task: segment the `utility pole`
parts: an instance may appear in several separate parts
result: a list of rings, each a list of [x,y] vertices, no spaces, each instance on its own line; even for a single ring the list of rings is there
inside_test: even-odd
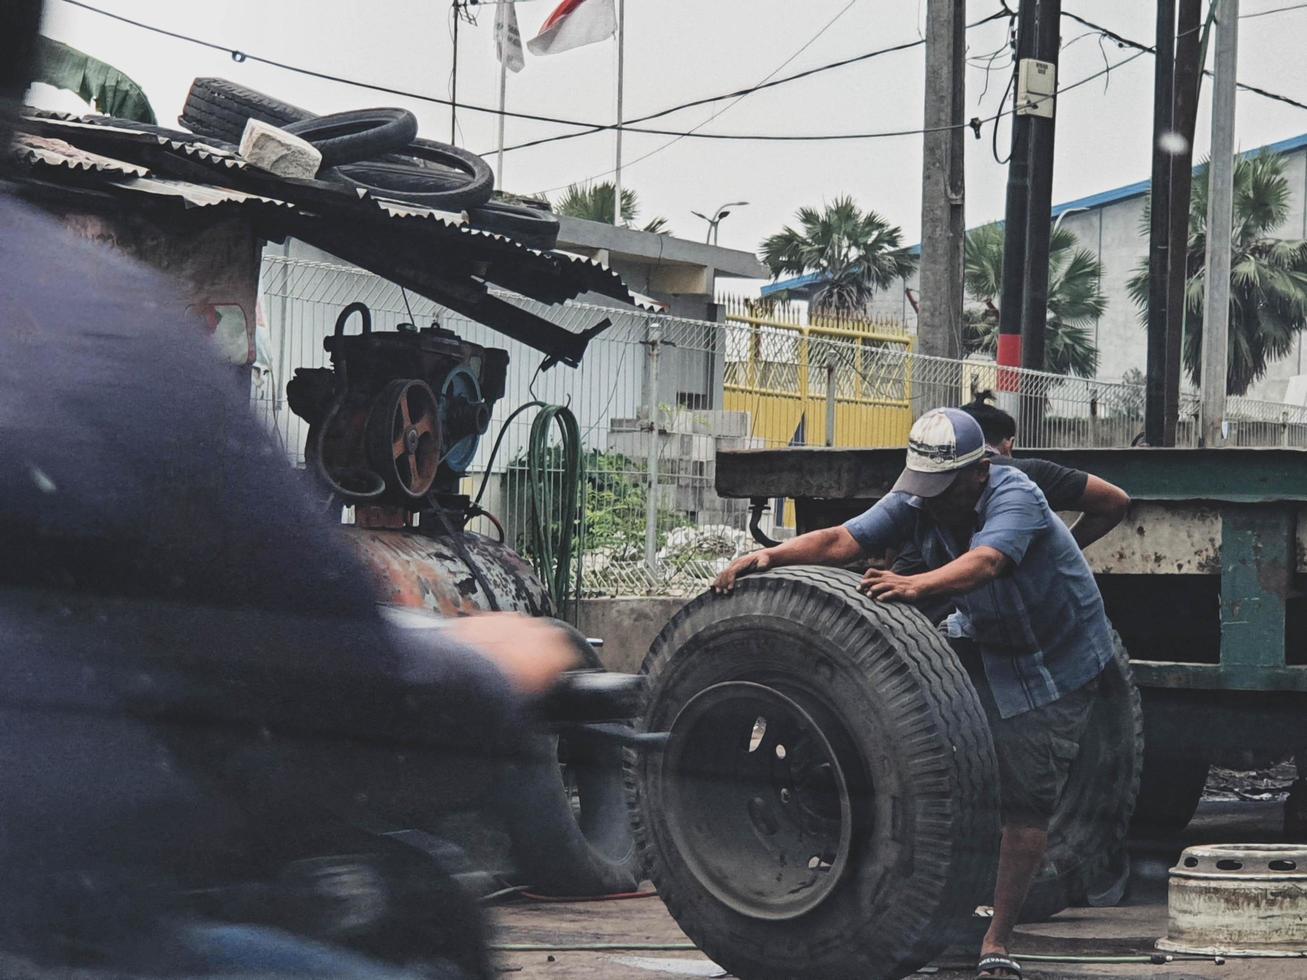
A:
[[[1019,367],[1022,363],[1022,336],[1021,323],[1023,304],[1029,186],[1029,144],[1031,116],[1022,110],[1021,95],[1014,94],[1014,110],[1006,196],[1004,234],[1003,279],[1000,292],[997,361],[1000,366],[997,376],[997,386],[1001,407],[1015,415],[1020,413],[1017,398],[1018,378],[1015,372],[1003,371],[1002,367]],[[1021,0],[1018,11],[1016,55],[1018,65],[1033,56],[1037,22],[1036,0]]]
[[[1157,0],[1155,47],[1153,154],[1150,187],[1150,222],[1148,263],[1149,279],[1145,405],[1145,441],[1152,446],[1174,445],[1174,426],[1166,425],[1167,377],[1167,319],[1171,185],[1171,155],[1167,146],[1172,129],[1175,21],[1175,0]]]
[[[961,354],[965,228],[964,188],[965,0],[927,0],[923,158],[920,287],[921,298],[917,329],[920,354],[957,359]],[[954,402],[959,391],[920,391],[920,384],[917,412],[933,405]]]
[[[1168,257],[1165,420],[1168,445],[1175,445],[1179,414],[1184,327],[1186,310],[1185,291],[1188,275],[1188,248],[1193,167],[1193,148],[1198,110],[1199,85],[1202,75],[1202,0],[1179,0],[1176,42],[1172,126],[1179,138],[1172,156],[1171,196]]]
[[[1212,93],[1212,114],[1207,225],[1206,288],[1203,323],[1202,366],[1202,435],[1205,446],[1219,446],[1224,440],[1223,423],[1226,405],[1231,244],[1233,215],[1234,137],[1239,0],[1218,0],[1216,24],[1215,78]]]
[[[1023,99],[1029,120],[1028,198],[1025,235],[1026,243],[1022,275],[1024,282],[1020,317],[1021,367],[1038,371],[1044,371],[1046,340],[1057,76],[1060,45],[1061,0],[1039,0],[1033,58],[1019,66],[1018,97]],[[1018,417],[1021,441],[1027,445],[1040,445],[1046,392],[1034,379],[1027,376],[1021,392],[1021,411]]]
[[[1175,445],[1178,415],[1184,312],[1184,291],[1187,272],[1188,221],[1192,179],[1192,148],[1197,112],[1198,87],[1201,76],[1201,0],[1178,0],[1179,18],[1176,22],[1177,0],[1158,0],[1154,104],[1153,167],[1150,202],[1148,339],[1145,434],[1149,446]]]
[[[1021,365],[1026,368],[1044,371],[1050,248],[1057,67],[1060,45],[1061,0],[1039,0],[1033,59],[1052,66],[1051,70],[1039,68],[1038,73],[1045,76],[1041,89],[1053,93],[1045,98],[1029,92],[1030,79],[1037,72],[1027,69],[1027,90],[1029,130],[1028,205],[1026,228],[1026,250],[1023,275],[1025,285],[1021,307]]]

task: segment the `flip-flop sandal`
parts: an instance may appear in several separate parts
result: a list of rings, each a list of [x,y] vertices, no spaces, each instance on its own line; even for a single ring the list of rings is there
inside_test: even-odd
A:
[[[1023,975],[1022,969],[1018,962],[1007,956],[992,955],[981,958],[977,966],[977,980],[990,980],[999,976],[993,971],[1004,970],[1019,980]]]

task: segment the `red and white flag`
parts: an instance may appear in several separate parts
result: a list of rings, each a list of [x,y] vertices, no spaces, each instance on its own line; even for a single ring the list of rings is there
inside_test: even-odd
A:
[[[617,31],[616,14],[613,0],[562,0],[558,7],[551,13],[542,26],[538,35],[527,43],[527,47],[533,54],[544,55],[557,53],[608,39]]]

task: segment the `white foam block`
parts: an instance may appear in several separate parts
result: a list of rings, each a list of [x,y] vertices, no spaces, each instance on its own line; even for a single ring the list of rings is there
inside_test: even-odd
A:
[[[294,178],[309,179],[316,176],[322,162],[322,153],[308,141],[267,123],[252,118],[247,121],[239,146],[239,154],[252,165],[279,175]]]

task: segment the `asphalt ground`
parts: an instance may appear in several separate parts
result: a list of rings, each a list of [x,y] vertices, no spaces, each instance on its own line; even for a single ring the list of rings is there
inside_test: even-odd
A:
[[[635,947],[690,943],[656,897],[619,901],[548,903],[520,900],[495,908],[496,945],[548,946],[557,948],[499,952],[501,976],[516,978],[575,978],[579,980],[657,980],[675,977],[718,977],[729,976],[700,951],[641,949]],[[1205,801],[1184,834],[1169,840],[1132,842],[1132,872],[1125,899],[1117,908],[1072,908],[1046,922],[1019,927],[1014,953],[1077,956],[1154,955],[1154,941],[1165,935],[1167,874],[1183,847],[1198,843],[1280,841],[1282,805],[1274,800]],[[1070,980],[1074,978],[1165,978],[1169,980],[1301,980],[1307,976],[1307,960],[1258,958],[1135,964],[1024,963],[1030,980]],[[970,980],[974,975],[975,950],[954,948],[918,975],[944,980]],[[562,947],[620,943],[633,948],[583,951]]]

